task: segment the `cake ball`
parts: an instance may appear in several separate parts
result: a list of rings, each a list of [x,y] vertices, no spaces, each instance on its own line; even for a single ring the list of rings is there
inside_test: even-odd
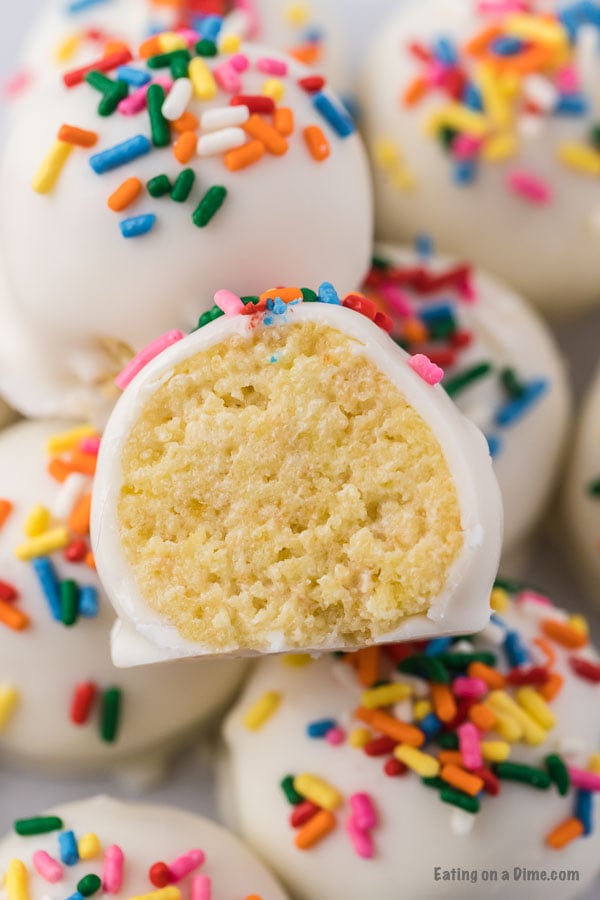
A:
[[[474,0],[434,0],[426,3],[407,3],[374,43],[363,80],[362,109],[375,180],[377,231],[382,240],[410,239],[415,232],[429,232],[444,251],[468,257],[506,281],[551,316],[575,313],[598,301],[600,273],[600,205],[594,185],[600,170],[600,146],[597,129],[600,80],[600,65],[597,3],[535,1],[527,4],[478,3]]]
[[[506,584],[493,589],[493,621],[478,636],[399,644],[313,660],[300,656],[266,659],[258,664],[239,703],[226,721],[222,784],[225,807],[248,842],[278,873],[296,900],[361,900],[366,896],[397,900],[399,888],[412,900],[477,896],[570,899],[583,892],[597,875],[600,834],[595,826],[595,796],[600,788],[600,664],[588,641],[585,622],[554,607],[547,597],[522,586]]]
[[[413,249],[391,245],[376,246],[374,265],[363,290],[393,317],[395,340],[412,353],[424,353],[445,370],[444,386],[464,414],[479,427],[487,438],[502,494],[505,521],[503,555],[507,571],[512,572],[526,552],[527,539],[539,521],[555,488],[569,421],[570,395],[563,359],[547,326],[514,290],[472,265],[436,255],[429,241],[421,237]]]
[[[43,900],[58,891],[67,896],[90,896],[98,891],[119,898],[149,896],[158,900],[176,900],[190,896],[197,900],[285,900],[286,895],[263,864],[226,830],[203,818],[176,808],[125,803],[101,796],[16,820],[12,832],[0,844],[0,874],[5,878],[0,893],[1,900]]]
[[[189,336],[171,333],[145,350],[119,381],[130,382],[109,419],[99,457],[92,513],[92,539],[99,574],[120,620],[113,634],[113,661],[124,666],[173,657],[335,649],[394,639],[479,629],[490,615],[485,591],[493,582],[500,549],[502,520],[499,492],[485,439],[459,412],[437,383],[443,373],[421,353],[411,358],[389,338],[390,319],[365,297],[350,294],[342,299],[329,281],[317,290],[284,288],[242,298],[225,289],[216,294],[216,306],[201,319],[202,327]]]
[[[245,672],[243,661],[202,662],[118,672],[110,661],[109,634],[115,616],[95,576],[88,538],[90,491],[99,437],[89,428],[72,428],[56,422],[22,422],[0,432],[0,557],[2,561],[0,588],[0,762],[48,769],[53,772],[108,771],[121,765],[136,778],[139,760],[139,777],[160,773],[161,760],[212,721],[232,698]]]
[[[565,491],[565,516],[569,540],[575,552],[579,573],[588,583],[596,601],[600,602],[600,370],[596,375],[585,402],[578,428]]]
[[[214,41],[185,34],[165,53],[160,34],[143,43],[133,60],[127,47],[65,72],[61,84],[50,84],[18,107],[0,172],[3,201],[0,216],[0,257],[11,331],[19,332],[35,360],[33,372],[27,372],[30,357],[7,366],[0,358],[0,386],[17,409],[31,416],[62,414],[86,419],[110,405],[112,380],[129,357],[168,328],[192,328],[206,305],[202,303],[227,281],[232,290],[258,292],[267,284],[296,283],[307,276],[317,284],[332,275],[343,290],[350,290],[367,272],[372,233],[371,190],[364,148],[346,111],[321,78],[282,53],[250,45],[234,53],[218,53]]]

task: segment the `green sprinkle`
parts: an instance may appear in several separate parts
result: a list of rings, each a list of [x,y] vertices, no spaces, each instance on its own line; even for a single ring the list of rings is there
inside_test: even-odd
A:
[[[494,765],[494,770],[499,779],[515,781],[526,784],[541,790],[545,790],[549,788],[552,782],[550,777],[545,771],[529,766],[521,764],[509,762],[501,762]]]
[[[116,82],[99,71],[90,71],[85,76],[86,83],[101,93],[105,93],[113,88]]]
[[[16,820],[14,823],[14,831],[21,836],[35,836],[61,830],[63,829],[63,820],[55,816],[40,816]]]
[[[294,789],[294,776],[288,775],[279,783],[289,803],[294,806],[300,804],[305,799]]]
[[[72,626],[77,622],[78,614],[78,596],[79,592],[76,582],[72,580],[65,580],[60,583],[60,594],[61,620],[64,625],[68,627]]]
[[[217,47],[215,43],[211,41],[206,39],[202,39],[196,44],[195,49],[197,55],[204,57],[213,57],[217,55],[218,51]]]
[[[114,687],[106,690],[103,695],[102,700],[101,722],[100,729],[102,740],[108,743],[113,743],[117,739],[120,721],[121,703],[121,689]]]
[[[192,216],[192,220],[197,227],[201,228],[206,226],[212,219],[224,203],[227,195],[227,190],[224,186],[215,185],[210,188],[204,196],[197,207]]]
[[[185,202],[188,198],[195,180],[195,172],[190,168],[184,170],[178,175],[171,193],[171,199],[177,202],[181,203]]]
[[[98,114],[103,117],[107,117],[113,114],[116,110],[120,102],[128,96],[129,90],[129,86],[125,81],[119,80],[115,81],[98,72],[94,71],[86,74],[85,78],[86,82],[95,89],[101,92],[103,95],[98,107]]]
[[[259,303],[260,299],[258,295],[249,295],[248,296],[240,297],[245,306],[251,304],[256,305]]]
[[[423,677],[437,684],[447,684],[450,680],[449,674],[444,664],[441,659],[441,655],[431,656],[427,656],[423,654],[417,654],[400,662],[397,667],[398,671]]]
[[[508,593],[513,595],[517,594],[524,589],[525,585],[518,581],[500,577],[497,577],[494,583],[494,587],[502,589]]]
[[[429,338],[435,340],[443,340],[449,337],[456,332],[456,324],[453,318],[449,317],[445,317],[429,324]]]
[[[510,368],[506,368],[501,371],[500,378],[504,388],[511,398],[518,399],[524,395],[526,389],[522,382],[519,379],[514,369]]]
[[[549,775],[552,781],[556,786],[560,795],[565,796],[569,790],[571,782],[567,768],[564,762],[560,756],[556,754],[551,754],[545,758],[545,764]]]
[[[301,290],[304,302],[315,302],[318,300],[318,296],[316,292],[310,289],[306,288],[302,288]]]
[[[472,367],[443,383],[446,392],[450,397],[454,397],[477,381],[491,373],[493,367],[488,363],[482,363]]]
[[[452,669],[466,669],[472,662],[479,662],[491,667],[496,666],[497,660],[495,653],[487,651],[477,651],[479,652],[465,653],[467,652],[444,653],[437,655],[437,659],[446,666]]]
[[[170,64],[171,74],[174,81],[180,78],[188,77],[189,64],[191,59],[190,53],[186,50],[182,49],[174,53]]]
[[[600,122],[599,124],[595,124],[592,128],[590,132],[590,138],[591,142],[597,150],[600,150]]]
[[[594,480],[588,485],[588,494],[593,497],[596,498],[600,497],[600,476]]]
[[[100,878],[95,874],[88,874],[79,881],[77,885],[77,891],[84,897],[88,897],[99,891],[102,883]]]
[[[425,777],[421,778],[421,782],[425,785],[429,787],[433,788],[439,791],[448,785],[438,776],[434,777]]]
[[[182,48],[159,54],[149,57],[146,61],[147,66],[152,69],[157,69],[170,67],[174,59],[181,55],[185,54],[189,63],[191,57],[188,51]]]
[[[213,321],[223,316],[224,316],[224,311],[216,305],[209,310],[210,321]]]
[[[472,797],[462,792],[450,787],[445,787],[440,792],[440,799],[445,803],[450,804],[471,813],[478,813],[480,809],[480,803],[478,797]]]
[[[374,255],[371,260],[372,269],[373,268],[381,270],[386,270],[390,267],[390,263],[386,260],[380,256]]]
[[[435,741],[442,749],[455,750],[459,748],[459,742],[458,735],[453,732],[448,732],[436,736]]]
[[[162,109],[165,99],[165,92],[162,86],[158,84],[151,84],[147,92],[147,108],[150,121],[152,141],[155,147],[165,147],[169,145],[171,141],[171,133],[170,124],[167,119],[163,116]]]
[[[149,193],[153,198],[158,198],[170,193],[173,189],[173,187],[170,180],[166,174],[163,174],[156,176],[148,181],[146,186]]]
[[[439,137],[443,147],[448,151],[450,151],[457,136],[458,136],[458,132],[454,129],[448,126],[443,126],[439,131]]]

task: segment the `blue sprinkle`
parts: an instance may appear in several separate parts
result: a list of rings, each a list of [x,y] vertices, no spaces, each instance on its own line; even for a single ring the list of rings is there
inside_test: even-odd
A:
[[[49,607],[53,618],[57,621],[62,622],[61,603],[59,582],[50,558],[46,557],[39,557],[32,560],[32,565]]]
[[[589,110],[589,103],[586,97],[581,94],[576,93],[572,94],[561,94],[553,110],[553,115],[567,115],[582,116],[587,114]]]
[[[456,160],[453,166],[453,179],[455,183],[462,186],[473,183],[477,175],[477,164],[475,160]]]
[[[432,258],[435,252],[435,246],[433,238],[430,235],[423,233],[416,235],[415,242],[415,250],[420,259],[426,260]]]
[[[418,727],[425,735],[428,741],[433,740],[442,730],[444,726],[440,719],[432,712],[426,716],[417,723]]]
[[[216,15],[207,15],[202,20],[200,28],[200,35],[205,40],[216,42],[222,28],[223,22],[223,17]]]
[[[67,900],[84,900],[83,896],[79,891],[75,891],[74,893],[67,898]]]
[[[97,589],[93,586],[80,586],[78,601],[78,611],[79,615],[85,618],[96,618],[99,611],[99,602]]]
[[[329,731],[336,727],[336,721],[332,719],[324,719],[309,723],[306,727],[307,736],[314,739],[324,738]]]
[[[492,52],[501,56],[511,56],[520,53],[524,47],[524,42],[518,38],[509,36],[502,36],[493,41],[491,48]]]
[[[103,174],[128,163],[150,152],[152,145],[149,139],[145,136],[140,134],[120,144],[114,146],[102,152],[91,156],[89,160],[90,165],[96,174]]]
[[[323,42],[326,37],[324,30],[316,26],[312,26],[303,33],[301,37],[301,43],[308,43],[317,44]]]
[[[511,667],[517,667],[526,665],[530,660],[529,654],[523,642],[519,633],[515,631],[507,631],[503,646],[505,652]]]
[[[72,0],[67,6],[67,14],[76,14],[91,8],[102,4],[108,2],[108,0]]]
[[[431,657],[444,652],[450,647],[454,639],[451,637],[441,637],[430,640],[424,651],[424,655]]]
[[[448,302],[440,302],[423,307],[419,312],[419,316],[423,322],[427,324],[432,323],[439,323],[440,321],[449,320],[454,321],[454,306]]]
[[[490,616],[490,622],[502,628],[506,632],[508,632],[508,629],[504,620],[496,613],[492,613]]]
[[[341,305],[341,302],[337,292],[331,283],[327,282],[323,282],[318,289],[318,298],[319,302],[337,305]]]
[[[331,99],[323,92],[318,92],[312,95],[312,101],[315,108],[338,135],[339,137],[344,138],[348,137],[355,132],[355,126],[353,121],[343,108],[333,103]]]
[[[600,8],[591,0],[580,0],[580,2],[572,3],[558,13],[559,20],[568,32],[570,41],[574,43],[577,38],[579,28],[584,25],[591,24],[600,28]]]
[[[284,315],[287,311],[287,304],[278,297],[273,301],[272,311],[277,315]]]
[[[502,407],[496,414],[494,422],[497,427],[506,427],[511,425],[520,420],[539,399],[546,394],[549,386],[547,379],[539,379],[531,382],[526,386],[523,394],[519,397],[510,401]]]
[[[279,360],[279,359],[278,355],[274,355],[270,358],[269,362],[275,364],[273,363],[277,363]]]
[[[128,84],[134,87],[141,87],[151,81],[151,74],[145,71],[143,71],[132,66],[122,65],[117,69],[116,76],[118,80],[124,81]]]
[[[456,48],[454,44],[449,38],[441,37],[434,42],[433,47],[433,52],[437,60],[445,66],[451,67],[455,66],[458,61],[458,58]]]
[[[493,435],[485,435],[488,445],[490,455],[493,459],[497,457],[500,453],[502,449],[503,445],[502,439],[500,437]]]
[[[483,103],[481,94],[478,88],[474,84],[469,82],[466,86],[463,93],[463,104],[470,109],[477,111],[483,111]]]
[[[126,219],[120,222],[120,227],[123,237],[128,239],[138,237],[146,234],[152,230],[156,222],[156,216],[153,214],[147,214]]]
[[[584,829],[584,835],[587,836],[593,833],[593,795],[591,791],[578,789],[576,792],[574,816],[581,821]]]
[[[69,830],[61,833],[58,837],[60,859],[65,865],[70,866],[76,865],[79,860],[78,845],[73,831]]]

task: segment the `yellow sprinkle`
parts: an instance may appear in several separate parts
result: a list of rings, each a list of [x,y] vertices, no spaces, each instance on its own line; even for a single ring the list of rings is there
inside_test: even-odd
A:
[[[25,864],[19,859],[14,858],[10,860],[5,877],[5,884],[7,900],[29,900],[28,879],[28,873]]]
[[[219,51],[223,54],[232,54],[237,52],[242,44],[242,40],[241,36],[234,34],[227,34],[220,40],[219,47]]]
[[[295,777],[294,782],[294,789],[305,798],[309,800],[322,808],[330,811],[335,809],[342,803],[342,796],[336,789],[327,782],[316,776],[309,774],[302,774]]]
[[[98,432],[93,427],[88,425],[84,425],[50,436],[46,443],[46,450],[48,454],[59,454],[76,448],[83,439],[97,436]]]
[[[433,711],[433,707],[430,701],[426,700],[418,700],[413,705],[413,713],[415,717],[419,721],[423,719]]]
[[[568,624],[573,628],[585,635],[589,635],[589,625],[587,619],[583,616],[579,614],[575,614],[570,616],[568,620]],[[600,159],[600,153],[599,156]]]
[[[487,701],[494,711],[506,714],[516,720],[521,727],[523,732],[523,740],[527,743],[533,746],[543,743],[547,737],[546,731],[520,706],[504,691],[492,691],[488,696]]]
[[[285,84],[280,79],[272,78],[265,81],[262,88],[262,95],[269,97],[276,102],[280,102],[283,98],[285,94]]]
[[[518,149],[518,143],[516,135],[512,133],[506,133],[493,135],[485,141],[482,153],[483,159],[488,162],[500,162],[513,157],[516,153]],[[492,599],[496,593],[500,593],[505,599],[507,606],[509,601],[508,595],[504,590],[497,588],[492,591]]]
[[[494,730],[498,732],[504,740],[513,743],[521,740],[523,736],[523,729],[519,722],[511,716],[506,715],[500,712],[489,704],[483,704],[495,714]]]
[[[509,605],[510,601],[509,595],[503,588],[494,588],[491,593],[490,602],[492,608],[495,612],[500,613],[505,612]]]
[[[54,52],[55,60],[59,63],[66,63],[73,59],[74,56],[79,48],[81,41],[81,36],[79,33],[75,33],[68,36],[56,47]]]
[[[62,170],[75,145],[60,140],[56,140],[41,164],[32,181],[32,187],[37,193],[44,194],[50,193],[53,189],[60,175]]]
[[[401,744],[394,749],[394,756],[414,771],[421,777],[436,777],[439,773],[440,769],[440,765],[437,759],[415,748],[405,744]]]
[[[538,15],[516,14],[507,18],[503,24],[503,28],[506,34],[526,40],[544,44],[558,48],[564,47],[567,42],[567,35],[565,30],[559,23],[548,20],[542,20]]]
[[[244,714],[243,723],[248,730],[257,731],[261,729],[277,710],[281,702],[281,694],[277,692],[267,692]]]
[[[158,42],[161,53],[168,53],[182,49],[187,49],[187,44],[184,38],[176,33],[172,32],[164,32],[158,36]]]
[[[5,728],[8,723],[10,717],[18,704],[20,697],[19,693],[16,688],[8,684],[0,684],[0,732]]]
[[[559,147],[558,156],[562,163],[579,172],[594,176],[600,175],[600,153],[593,148],[584,144],[574,143],[564,143]]]
[[[68,545],[70,539],[68,530],[63,527],[58,527],[50,530],[39,536],[31,539],[19,545],[15,550],[15,556],[22,561],[27,561],[36,557],[45,556],[63,549]]]
[[[417,183],[415,176],[408,168],[399,165],[393,169],[390,174],[392,186],[401,191],[407,191],[413,189]]]
[[[308,665],[312,662],[312,657],[308,654],[291,654],[282,657],[283,664],[293,668],[302,668]]]
[[[412,693],[412,689],[408,684],[400,683],[395,683],[380,686],[364,691],[361,697],[360,705],[367,708],[372,709],[385,706],[389,706],[407,699]]]
[[[88,860],[96,858],[100,855],[101,846],[99,837],[94,833],[87,833],[80,838],[78,842],[78,853],[81,860]]]
[[[48,527],[50,519],[50,513],[48,509],[40,504],[36,504],[30,511],[25,520],[24,525],[24,532],[27,537],[34,538],[44,533]]]
[[[478,82],[482,93],[483,103],[483,107],[493,123],[500,128],[504,128],[510,123],[512,118],[511,109],[502,85],[496,75],[489,67],[484,65],[478,68]]]
[[[509,743],[502,741],[482,741],[480,745],[483,758],[490,762],[501,762],[506,760],[510,756],[511,748]]]
[[[128,900],[180,900],[181,894],[180,889],[173,885],[168,886],[149,893],[132,897]]]
[[[556,717],[542,696],[537,691],[530,687],[526,686],[518,690],[516,696],[519,704],[537,723],[542,729],[549,730],[556,726]]]
[[[449,103],[433,114],[426,124],[427,131],[435,135],[442,127],[448,127],[475,137],[483,137],[487,134],[489,125],[485,115],[458,103]]]
[[[597,774],[600,774],[600,753],[594,753],[589,757],[587,768],[588,770]]]
[[[350,732],[348,739],[350,746],[357,749],[362,749],[372,738],[372,734],[367,728],[357,728]]]
[[[401,159],[401,155],[394,141],[390,138],[381,138],[375,142],[374,155],[375,161],[377,165],[385,170],[393,168]]]
[[[296,2],[288,4],[284,14],[287,24],[295,28],[300,28],[304,26],[309,22],[310,12],[310,7],[305,3]]]
[[[195,95],[198,99],[205,100],[213,99],[217,93],[217,86],[212,73],[210,69],[201,57],[196,57],[189,63],[188,73],[193,86]]]

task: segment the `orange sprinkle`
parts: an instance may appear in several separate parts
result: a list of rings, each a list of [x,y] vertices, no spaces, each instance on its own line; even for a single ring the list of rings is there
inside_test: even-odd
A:
[[[189,110],[183,113],[178,119],[171,123],[173,128],[177,133],[182,134],[188,131],[196,131],[199,126],[199,119]]]
[[[283,136],[288,136],[292,134],[294,130],[295,123],[293,109],[286,107],[277,107],[274,113],[273,123],[276,130]]]
[[[532,642],[540,648],[546,657],[548,667],[552,669],[556,662],[556,652],[550,643],[545,638],[539,637],[535,637]]]
[[[476,725],[476,727],[485,732],[492,729],[497,718],[491,709],[482,704],[474,704],[469,711],[468,716],[471,722]]]
[[[269,299],[274,300],[278,298],[285,303],[289,303],[295,300],[302,299],[303,295],[300,289],[292,287],[293,288],[274,288],[262,293],[259,298],[259,302],[268,301]]]
[[[95,571],[96,568],[94,555],[91,550],[86,553],[84,560],[87,566]]]
[[[450,688],[447,684],[431,684],[431,692],[435,713],[442,722],[450,722],[455,716],[457,711],[455,699]]]
[[[198,141],[198,137],[194,131],[186,131],[178,137],[173,146],[173,153],[175,157],[181,164],[185,164],[190,161],[196,152]]]
[[[143,189],[142,181],[134,176],[125,180],[113,193],[108,199],[107,203],[110,209],[116,212],[119,212],[129,207],[137,198]]]
[[[320,810],[303,826],[298,831],[295,838],[295,844],[298,849],[305,850],[309,849],[326,837],[336,827],[336,819],[332,812],[328,810]]]
[[[318,43],[314,42],[312,42],[293,48],[287,50],[288,54],[298,61],[310,66],[318,63],[322,55],[322,50]]]
[[[4,525],[11,513],[13,509],[13,504],[8,500],[4,499],[0,499],[0,528]]]
[[[428,84],[426,79],[422,77],[416,77],[408,86],[402,96],[402,102],[404,106],[409,107],[415,106],[423,97],[427,92],[428,88]]]
[[[51,460],[48,465],[48,472],[53,479],[61,483],[64,482],[69,475],[76,471],[72,465],[57,457]]]
[[[91,493],[87,493],[82,496],[73,509],[69,517],[68,524],[69,528],[77,535],[83,536],[89,534],[91,502],[92,497]]]
[[[494,62],[501,72],[506,73],[512,73],[522,76],[543,70],[547,66],[553,62],[554,56],[554,50],[549,46],[544,46],[539,44],[531,47],[519,54],[512,57],[502,57],[500,62],[499,57],[495,57]]]
[[[10,603],[0,600],[0,622],[15,631],[21,631],[27,628],[29,624],[29,617],[17,607]]]
[[[467,54],[473,56],[478,56],[482,54],[494,40],[502,35],[502,28],[497,25],[490,25],[481,31],[466,43],[464,49]]]
[[[97,463],[97,456],[79,451],[73,451],[69,456],[69,460],[68,461],[72,468],[71,471],[73,471],[92,476],[95,475]]]
[[[450,764],[443,767],[439,775],[445,782],[471,796],[476,796],[484,787],[484,781],[479,777],[467,772],[463,769],[455,765]]]
[[[413,747],[419,747],[423,745],[425,737],[422,731],[414,726],[401,721],[390,715],[380,710],[370,710],[360,706],[353,714],[356,719],[371,726],[374,730],[395,740]]]
[[[225,154],[224,159],[226,167],[231,171],[238,171],[247,167],[255,163],[264,155],[265,149],[264,145],[258,140],[254,140],[240,147],[229,151]]]
[[[248,135],[254,139],[261,142],[267,151],[273,155],[280,156],[285,154],[288,149],[288,143],[282,135],[259,114],[254,113],[242,127]]]
[[[139,47],[138,54],[143,59],[147,59],[153,56],[161,54],[161,48],[159,36],[155,35],[143,41]]]
[[[541,622],[541,628],[546,636],[568,649],[578,649],[587,645],[588,641],[587,635],[570,625],[553,619],[546,619]]]
[[[86,148],[93,147],[97,142],[100,136],[95,132],[79,128],[74,126],[63,124],[59,130],[57,135],[58,139],[66,143]]]
[[[439,752],[437,759],[442,766],[449,765],[462,767],[464,763],[461,752],[456,750],[443,750]]]
[[[564,683],[564,678],[558,673],[555,672],[550,674],[549,678],[546,683],[537,687],[537,691],[546,701],[551,702],[560,692]]]
[[[503,689],[506,684],[505,676],[500,672],[480,662],[473,662],[468,667],[468,673],[469,677],[482,680],[491,689]]]
[[[358,651],[355,656],[357,667],[358,678],[361,685],[366,688],[370,687],[378,680],[379,674],[379,649],[376,645]]]
[[[315,125],[312,125],[305,128],[303,132],[304,138],[313,159],[320,162],[328,158],[330,154],[330,145],[328,140],[321,128]]]
[[[126,51],[131,52],[128,44],[122,41],[114,40],[108,40],[103,47],[103,56],[109,56],[113,54],[118,53],[122,51]]]
[[[403,322],[402,327],[403,337],[411,344],[426,342],[428,335],[426,325],[420,320],[416,318],[414,319],[407,319]]]
[[[553,849],[561,849],[570,843],[583,835],[584,828],[582,823],[577,819],[573,817],[566,820],[554,829],[546,838],[546,844]]]

